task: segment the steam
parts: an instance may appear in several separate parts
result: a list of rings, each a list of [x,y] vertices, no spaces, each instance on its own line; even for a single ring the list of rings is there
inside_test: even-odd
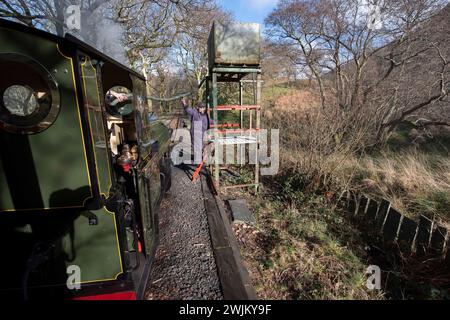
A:
[[[81,8],[81,19],[80,30],[76,32],[69,31],[76,37],[92,46],[98,50],[125,65],[129,67],[129,64],[126,53],[126,49],[123,44],[124,30],[122,26],[111,18],[110,0],[104,0],[102,4],[95,10],[89,13],[88,8]]]
[[[102,52],[123,64],[128,65],[128,63],[125,50],[122,42],[124,33],[123,28],[118,24],[113,21],[108,19],[104,19],[99,23],[95,27],[96,38],[96,42],[91,44],[96,48]]]

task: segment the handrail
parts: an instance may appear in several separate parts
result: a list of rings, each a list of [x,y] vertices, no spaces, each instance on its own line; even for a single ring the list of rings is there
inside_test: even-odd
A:
[[[183,97],[190,96],[192,95],[192,92],[187,92],[185,93],[179,94],[176,96],[169,98],[161,98],[152,96],[148,96],[147,98],[148,100],[152,100],[166,102],[173,101],[179,99]]]

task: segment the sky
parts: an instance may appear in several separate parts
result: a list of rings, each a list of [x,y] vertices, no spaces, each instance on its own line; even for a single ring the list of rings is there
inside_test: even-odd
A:
[[[219,3],[226,9],[233,13],[237,21],[242,22],[255,22],[263,24],[265,18],[275,7],[278,1],[279,0],[218,0]]]

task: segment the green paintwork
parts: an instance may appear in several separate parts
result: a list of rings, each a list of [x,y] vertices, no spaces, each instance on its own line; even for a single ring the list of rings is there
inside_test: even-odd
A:
[[[89,118],[85,125],[90,124],[92,129],[95,147],[96,171],[99,176],[100,192],[107,194],[111,184],[103,118],[101,112],[96,71],[89,65],[82,66],[84,87],[76,88],[73,60],[61,53],[54,42],[17,31],[0,29],[0,53],[14,53],[27,56],[37,61],[52,74],[58,85],[61,102],[59,115],[54,123],[45,131],[32,135],[10,134],[0,130],[0,138],[2,142],[2,157],[5,161],[0,160],[0,210],[82,207],[86,199],[92,197],[91,185],[86,157],[85,147],[81,127],[81,116],[78,108],[83,108],[82,101],[77,101],[76,90],[81,90],[85,100],[94,108],[89,108]],[[30,234],[37,240],[47,238],[57,243],[65,254],[56,256],[57,261],[63,262],[65,266],[76,265],[81,268],[81,282],[113,280],[123,272],[114,215],[103,208],[91,212],[97,216],[98,225],[90,226],[84,211],[78,212],[57,210],[54,214],[48,213],[45,221],[40,214],[36,212],[36,217],[41,217],[30,225]],[[6,175],[15,182],[15,190],[22,190],[23,194],[14,194],[15,198],[24,199],[18,204],[14,205]],[[61,283],[66,270],[61,268],[56,276],[50,276],[48,281]],[[14,231],[6,229],[2,232],[12,232],[19,242],[23,237],[19,228]],[[30,247],[23,246],[14,255],[29,254]],[[22,160],[25,145],[29,151],[26,160]],[[18,215],[18,224],[23,223],[28,220]],[[12,167],[13,162],[19,164],[19,167]],[[14,155],[19,158],[12,161]]]
[[[14,270],[10,272],[11,264],[0,265],[0,271],[11,276],[0,288],[20,288],[26,262],[36,244],[42,242],[55,246],[54,255],[50,261],[34,270],[29,280],[29,285],[46,286],[63,285],[67,277],[66,268],[72,264],[81,268],[81,283],[113,281],[120,275],[127,277],[126,263],[120,253],[127,249],[127,242],[121,249],[118,240],[118,227],[124,233],[126,228],[115,220],[122,220],[123,212],[110,213],[104,208],[100,202],[92,202],[95,209],[88,211],[84,207],[85,201],[93,196],[92,184],[99,183],[100,193],[108,195],[112,181],[109,152],[109,141],[105,129],[99,74],[95,69],[99,58],[86,48],[87,53],[79,53],[89,58],[84,64],[74,65],[76,61],[63,55],[57,48],[56,42],[60,42],[62,52],[75,57],[75,46],[65,47],[66,42],[61,39],[52,41],[32,34],[0,27],[0,53],[15,53],[27,56],[36,61],[49,71],[57,83],[60,97],[60,111],[56,121],[47,129],[34,135],[10,134],[0,129],[1,154],[0,159],[0,211],[13,211],[0,214],[2,252],[13,262]],[[161,181],[159,165],[163,156],[167,154],[170,142],[169,130],[159,121],[154,121],[145,116],[149,113],[145,80],[130,74],[133,84],[133,103],[140,155],[142,160],[139,170],[138,189],[146,253],[151,254],[154,244],[156,227],[155,215],[161,195]],[[99,225],[89,225],[89,217],[95,217]],[[38,208],[29,214],[16,211]],[[79,75],[82,79],[74,79]],[[55,210],[39,210],[43,208]]]
[[[12,208],[14,207],[13,202],[9,188],[7,183],[6,178],[3,172],[3,170],[0,170],[0,211],[5,209]],[[0,158],[0,168],[4,168],[1,157]]]
[[[74,261],[65,261],[66,267],[73,265],[79,266],[81,270],[81,283],[86,282],[108,280],[115,280],[117,276],[123,272],[121,265],[121,259],[116,234],[116,222],[113,213],[108,212],[105,208],[91,212],[98,218],[98,225],[90,225],[87,217],[83,215],[78,216],[74,222],[74,231],[73,244],[68,233],[63,239],[62,246],[64,251],[69,258],[75,256]],[[72,244],[75,252],[72,252]]]
[[[148,185],[149,185],[149,177],[147,172],[143,171],[143,173],[138,177],[139,199],[142,216],[142,223],[145,236],[144,237],[144,243],[147,255],[148,253],[149,255],[153,244],[152,242],[155,231],[154,226],[154,218],[153,213],[151,209],[151,203]]]
[[[131,76],[132,81],[133,85],[133,101],[135,113],[135,119],[140,155],[142,159],[146,159],[151,153],[152,145],[153,143],[150,130],[149,121],[147,116],[148,106],[146,94],[146,87],[145,82],[134,76]]]
[[[154,140],[158,141],[158,148],[156,156],[157,158],[161,158],[167,151],[169,146],[170,139],[170,135],[168,130],[166,126],[160,121],[150,122],[150,132],[151,136]]]
[[[25,168],[15,168],[7,167],[3,160],[0,170],[0,211],[15,209],[27,209],[42,208],[83,206],[83,201],[91,196],[91,190],[85,155],[77,105],[71,60],[63,56],[58,50],[56,44],[50,41],[12,30],[0,28],[0,53],[16,53],[31,57],[50,71],[58,84],[61,98],[61,105],[60,112],[55,122],[46,130],[40,133],[26,136],[11,134],[1,131],[0,137],[4,154],[20,156],[23,151],[17,146],[29,143],[31,154],[29,163],[23,164],[28,170],[34,166],[40,193],[36,194],[33,184],[29,182],[19,170],[13,173],[13,170]],[[13,204],[10,189],[7,185],[5,171],[7,171],[23,193],[19,198],[30,196],[30,201]],[[60,194],[66,194],[71,190],[73,194],[69,197],[61,197]]]
[[[104,119],[103,118],[103,112],[100,99],[97,76],[97,71],[93,65],[91,59],[87,58],[86,62],[81,64],[82,72],[83,93],[85,100],[86,108],[88,109],[89,121],[91,132],[92,143],[94,147],[96,165],[96,169],[101,193],[107,198],[112,184],[110,168],[110,160],[108,155],[109,151],[107,144]]]
[[[138,140],[142,162],[140,172],[138,178],[139,200],[141,209],[142,223],[144,231],[145,249],[147,254],[150,254],[153,243],[155,228],[154,224],[157,201],[159,199],[161,186],[158,164],[162,156],[167,150],[167,146],[170,138],[167,128],[158,121],[152,123],[149,118],[149,109],[145,82],[131,75],[133,83],[133,102],[135,106],[135,116]],[[165,128],[160,130],[155,130],[156,122]],[[155,155],[155,145],[158,145],[158,150]],[[163,137],[164,130],[168,135]]]

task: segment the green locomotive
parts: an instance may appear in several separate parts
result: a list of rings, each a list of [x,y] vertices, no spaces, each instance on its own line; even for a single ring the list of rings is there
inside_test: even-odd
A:
[[[171,129],[149,110],[145,78],[84,43],[69,35],[63,38],[5,20],[0,20],[0,247],[2,254],[1,270],[4,277],[0,285],[0,296],[21,299],[61,298],[68,299],[142,299],[157,243],[158,225],[157,213],[161,199],[170,186],[171,165],[169,154]]]

